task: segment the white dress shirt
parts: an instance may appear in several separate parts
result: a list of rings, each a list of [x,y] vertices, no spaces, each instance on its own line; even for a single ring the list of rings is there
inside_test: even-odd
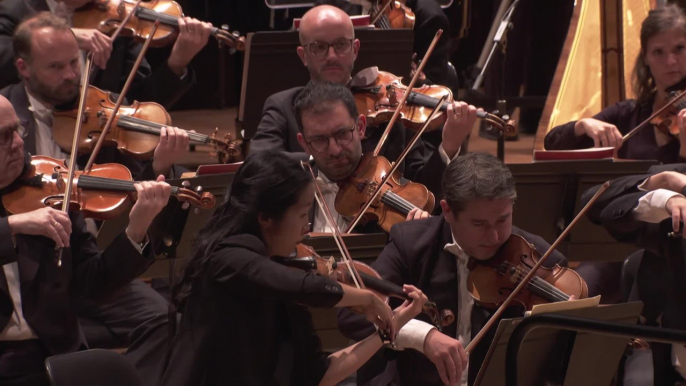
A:
[[[639,199],[637,207],[633,210],[635,219],[650,223],[658,223],[666,219],[671,217],[666,208],[666,204],[669,199],[675,196],[685,197],[682,194],[665,189],[659,189],[649,192]],[[686,378],[686,349],[683,345],[677,344],[673,344],[672,349],[672,363],[675,369],[682,377]],[[638,186],[639,190],[645,191],[644,186],[648,179]]]
[[[29,108],[33,113],[34,119],[36,123],[36,149],[37,155],[42,155],[54,158],[60,160],[62,159],[69,160],[69,154],[62,151],[55,141],[52,135],[52,127],[53,111],[45,106],[42,102],[32,96],[30,92],[26,89],[30,105]]]

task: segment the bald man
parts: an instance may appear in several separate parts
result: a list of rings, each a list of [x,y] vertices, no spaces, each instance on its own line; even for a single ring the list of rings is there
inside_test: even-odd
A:
[[[352,74],[355,60],[359,52],[360,42],[355,36],[351,19],[345,12],[333,6],[321,5],[311,9],[303,16],[300,26],[300,45],[297,49],[297,54],[310,73],[311,81],[326,81],[350,86],[363,85],[359,75],[353,80]],[[440,197],[440,177],[447,163],[457,155],[463,141],[470,130],[476,118],[476,108],[463,102],[454,102],[447,113],[456,115],[444,126],[441,145],[435,151],[420,140],[410,151],[401,169],[408,180],[424,184],[436,195]],[[303,87],[297,87],[274,94],[266,100],[261,121],[250,143],[250,151],[273,149],[292,152],[313,152],[313,149],[304,149],[298,141],[298,133],[303,129],[298,126],[293,104]],[[398,123],[393,129],[379,154],[392,161],[396,160],[414,134]],[[367,126],[365,136],[362,140],[363,154],[373,152],[386,126]],[[306,131],[301,132],[306,142],[311,139]],[[366,74],[375,80],[376,74]]]
[[[9,215],[0,202],[0,262],[3,272],[0,276],[0,370],[0,385],[49,386],[43,362],[47,356],[87,349],[77,318],[73,303],[78,298],[100,299],[110,295],[142,273],[153,261],[153,256],[147,247],[147,230],[154,218],[167,203],[172,188],[160,176],[157,182],[143,182],[136,185],[138,199],[131,210],[129,226],[103,252],[99,251],[94,238],[86,229],[84,219],[80,212],[64,213],[48,207],[24,213]],[[18,187],[16,180],[29,166],[30,158],[25,156],[23,138],[26,131],[8,100],[0,95],[0,197]],[[62,265],[58,267],[54,259],[56,246],[63,248]],[[146,249],[146,257],[141,254]]]

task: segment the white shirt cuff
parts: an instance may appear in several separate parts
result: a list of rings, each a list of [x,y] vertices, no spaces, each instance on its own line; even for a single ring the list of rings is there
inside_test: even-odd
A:
[[[129,237],[127,235],[127,237],[132,244],[141,255],[143,251],[148,244],[149,243],[149,239],[147,235],[146,234],[144,241],[141,243],[140,244],[135,242]]]
[[[675,196],[684,196],[680,194],[666,189],[658,189],[649,192],[639,199],[637,207],[633,209],[634,216],[637,220],[652,223],[658,223],[666,219],[671,217],[666,208],[666,204],[669,199]]]
[[[182,75],[180,76],[180,80],[184,80],[187,77],[188,73],[189,72],[187,67],[183,69],[185,70],[184,71]]]
[[[430,331],[437,328],[427,323],[419,320],[413,319],[400,329],[396,338],[396,346],[400,349],[414,349],[424,354],[424,342],[426,337]]]
[[[647,191],[647,189],[645,189],[645,186],[648,181],[650,178],[651,177],[647,177],[640,185],[638,185],[637,189],[640,191]]]
[[[452,158],[449,158],[447,154],[443,148],[442,143],[441,144],[438,149],[439,154],[444,163],[447,165],[453,160],[456,159],[461,149],[458,149],[458,150]]]

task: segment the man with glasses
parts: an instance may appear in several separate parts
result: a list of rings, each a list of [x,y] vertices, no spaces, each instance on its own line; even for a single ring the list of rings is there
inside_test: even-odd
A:
[[[354,80],[351,75],[361,42],[355,38],[353,26],[349,16],[338,8],[326,4],[311,9],[303,16],[300,26],[300,38],[301,46],[297,48],[297,53],[310,73],[311,81],[320,82],[331,82],[341,85],[354,86],[360,81],[365,85],[377,74],[357,74]],[[437,150],[432,150],[420,140],[410,151],[401,168],[405,178],[426,185],[429,190],[440,197],[440,176],[447,163],[457,155],[462,143],[471,130],[476,118],[476,108],[463,102],[456,102],[448,107],[447,120],[442,132],[442,142]],[[251,151],[271,149],[312,154],[321,170],[327,169],[326,163],[337,157],[313,151],[307,143],[298,139],[299,129],[293,105],[303,87],[298,87],[272,95],[265,103],[262,119],[250,144]],[[392,130],[380,154],[392,162],[397,159],[414,133],[397,124]],[[361,154],[372,152],[378,143],[385,127],[367,127],[363,121],[360,126],[366,126],[353,141],[361,141]],[[308,140],[313,136],[305,127],[301,135]],[[353,171],[359,160],[358,157],[350,160]]]
[[[24,145],[24,152],[61,159],[68,158],[68,154],[59,147],[53,137],[53,112],[58,106],[71,103],[79,96],[79,80],[81,76],[78,60],[80,54],[76,39],[66,21],[54,14],[41,13],[19,24],[13,40],[15,63],[23,80],[18,84],[0,90],[0,94],[12,103],[21,123],[27,130]],[[85,336],[92,348],[128,347],[127,357],[135,364],[146,384],[155,384],[159,380],[167,347],[168,302],[149,285],[140,280],[134,280],[106,302],[95,302],[85,298],[75,301],[74,307],[83,323],[91,327],[85,330]],[[95,160],[95,164],[116,163],[126,165],[135,180],[154,180],[161,174],[171,178],[180,175],[180,170],[172,163],[186,152],[189,140],[186,132],[176,128],[164,128],[152,161],[141,162],[111,146],[103,146]],[[82,154],[77,159],[77,166],[84,168],[90,154]],[[91,231],[96,231],[94,222],[90,221]]]
[[[171,189],[161,176],[157,182],[152,181],[136,184],[138,199],[131,210],[129,226],[102,252],[98,249],[94,238],[86,229],[84,219],[80,212],[65,213],[48,207],[24,213],[9,214],[0,202],[0,264],[2,268],[0,275],[0,302],[0,385],[46,386],[50,384],[45,371],[44,360],[48,356],[81,350],[87,348],[73,302],[79,298],[99,299],[110,295],[142,273],[153,261],[153,255],[147,245],[147,230],[154,218],[168,202]],[[0,197],[21,186],[17,182],[22,173],[30,167],[30,157],[24,151],[23,137],[27,134],[9,101],[0,95]],[[58,266],[53,258],[56,246],[63,248],[62,265]]]

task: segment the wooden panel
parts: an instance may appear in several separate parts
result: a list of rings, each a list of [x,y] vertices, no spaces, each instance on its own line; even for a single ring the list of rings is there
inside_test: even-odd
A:
[[[640,51],[640,30],[642,21],[647,17],[649,10],[655,7],[654,1],[646,0],[624,0],[623,25],[623,48],[624,70],[624,78],[626,94],[624,99],[634,99],[635,97],[631,84],[631,79],[634,65],[637,57]]]

